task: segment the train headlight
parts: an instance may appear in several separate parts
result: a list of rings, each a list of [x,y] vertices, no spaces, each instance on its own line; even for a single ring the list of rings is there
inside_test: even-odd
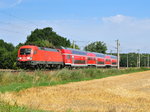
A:
[[[32,57],[27,57],[27,59],[32,60]]]
[[[22,59],[22,57],[18,57],[18,60]]]

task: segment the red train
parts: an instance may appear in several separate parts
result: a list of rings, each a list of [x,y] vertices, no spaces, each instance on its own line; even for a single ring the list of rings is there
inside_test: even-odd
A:
[[[45,67],[54,68],[71,67],[117,67],[117,57],[112,55],[106,55],[101,53],[89,52],[79,50],[68,48],[64,48],[64,47],[57,49],[53,49],[49,48],[41,47],[30,45],[21,46],[18,52],[18,58],[17,65],[22,68],[33,67]]]

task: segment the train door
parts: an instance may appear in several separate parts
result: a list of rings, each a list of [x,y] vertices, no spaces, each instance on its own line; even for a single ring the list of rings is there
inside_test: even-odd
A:
[[[111,64],[111,59],[107,58],[105,60],[105,65],[107,66],[111,66],[112,62]]]

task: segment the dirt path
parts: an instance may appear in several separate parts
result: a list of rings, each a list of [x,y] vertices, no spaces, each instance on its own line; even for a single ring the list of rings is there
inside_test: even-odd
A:
[[[93,112],[150,112],[150,71],[146,71],[146,72],[135,73],[131,74],[112,77],[101,79],[96,80],[79,82],[75,83],[70,83],[68,84],[49,87],[44,87],[32,88],[18,92],[8,93],[2,94],[1,93],[0,98],[11,103],[12,104],[16,103],[19,105],[23,105],[37,109],[48,110],[56,111],[60,112],[72,110],[76,112],[77,111],[82,112],[80,111]]]

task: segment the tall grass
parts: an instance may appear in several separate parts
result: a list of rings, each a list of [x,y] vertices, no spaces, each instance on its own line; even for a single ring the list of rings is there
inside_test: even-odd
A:
[[[38,70],[34,72],[27,72],[23,71],[18,73],[4,72],[0,72],[0,92],[13,91],[17,91],[28,88],[32,87],[41,86],[47,86],[51,85],[62,84],[70,82],[80,81],[87,80],[98,79],[113,76],[118,75],[135,72],[150,70],[147,68],[133,68],[117,70],[118,69],[99,69],[93,68],[95,69],[89,68],[91,69],[78,69],[72,70],[64,69],[56,71],[47,72]]]
[[[39,110],[35,110],[29,109],[25,107],[21,107],[17,105],[15,105],[11,106],[9,103],[5,103],[1,101],[0,102],[0,112],[47,112],[45,111]]]
[[[72,70],[64,69],[56,71],[46,72],[38,70],[34,72],[27,72],[23,71],[18,73],[4,72],[0,72],[0,94],[1,92],[14,91],[20,91],[20,90],[32,87],[41,86],[47,86],[52,85],[61,84],[78,81],[88,80],[97,79],[113,76],[130,73],[142,71],[150,70],[150,69],[146,68],[132,68],[119,70],[115,69],[96,69],[89,68],[91,69],[78,69]],[[0,112],[43,112],[45,111],[35,110],[29,109],[25,107],[20,107],[16,105],[14,105],[12,106],[7,103],[0,100]],[[70,111],[72,110],[68,111],[66,112],[72,112]]]

